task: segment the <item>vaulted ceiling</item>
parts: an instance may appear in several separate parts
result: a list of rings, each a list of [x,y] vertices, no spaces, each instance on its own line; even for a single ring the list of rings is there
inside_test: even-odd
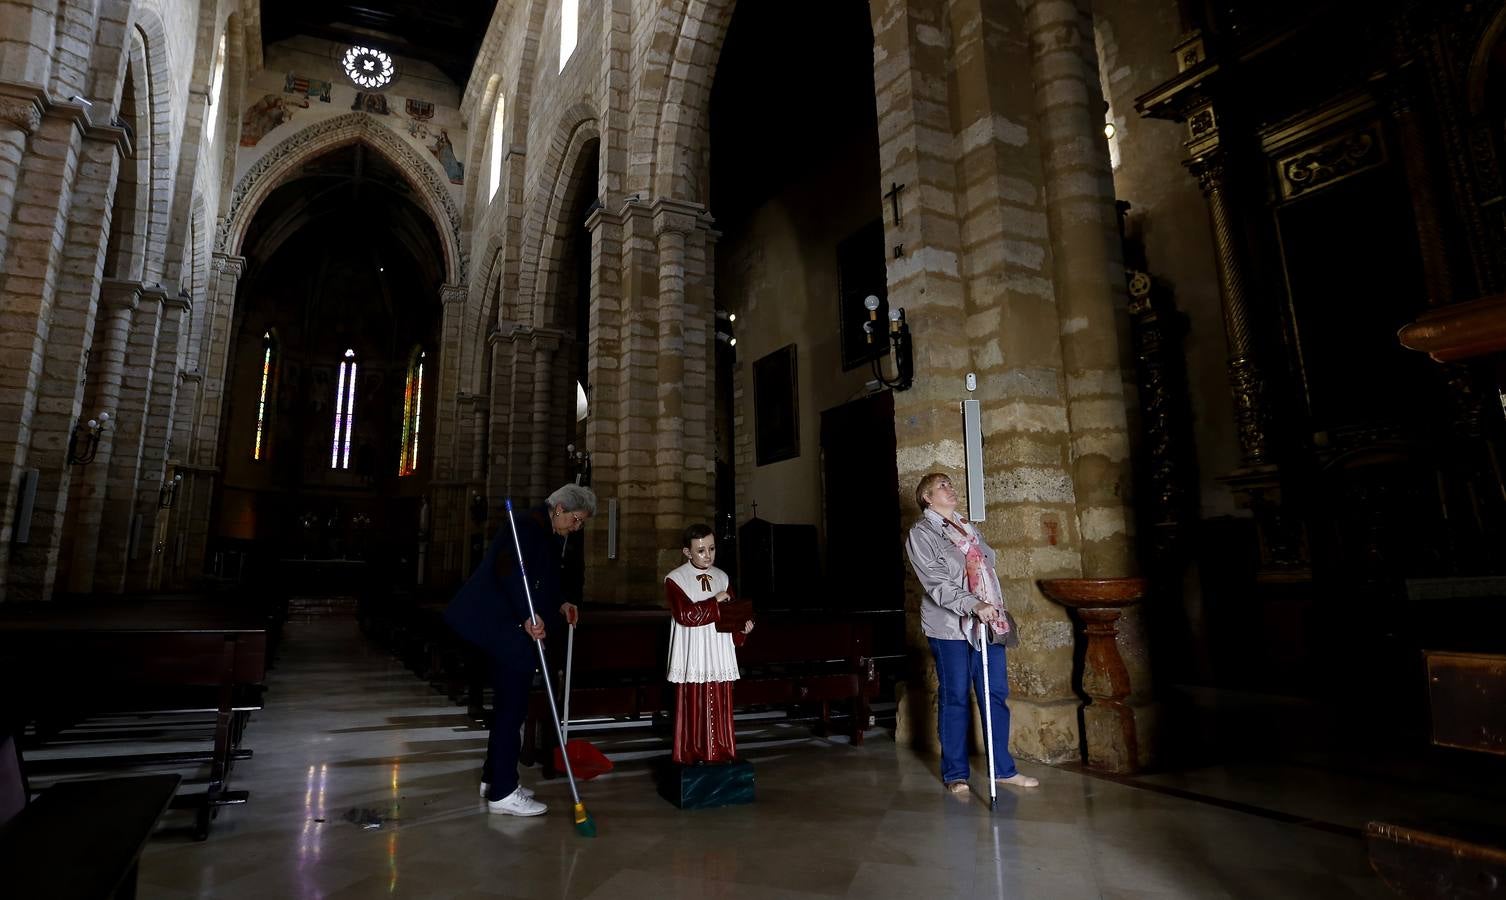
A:
[[[460,87],[466,85],[478,51],[496,5],[496,0],[262,0],[262,32],[264,44],[270,44],[301,33],[343,43],[373,45],[381,50],[433,63]]]

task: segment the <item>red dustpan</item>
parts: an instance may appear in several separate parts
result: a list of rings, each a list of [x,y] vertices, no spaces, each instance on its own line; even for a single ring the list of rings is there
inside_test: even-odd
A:
[[[613,769],[614,763],[595,746],[581,739],[568,739],[570,687],[573,668],[573,647],[575,626],[571,624],[568,637],[563,709],[561,724],[561,734],[565,738],[563,746],[554,747],[554,766],[556,770],[566,769],[565,760],[567,755],[571,769],[577,780],[590,780]]]

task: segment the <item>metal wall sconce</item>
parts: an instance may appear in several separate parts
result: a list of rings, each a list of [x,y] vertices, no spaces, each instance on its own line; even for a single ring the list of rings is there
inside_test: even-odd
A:
[[[737,314],[718,310],[715,315],[716,320],[715,333],[716,339],[730,348],[735,348],[738,340],[733,332],[733,327],[737,319]]]
[[[582,449],[578,449],[574,444],[568,444],[566,448],[566,455],[570,465],[575,468],[575,484],[587,484],[590,467],[590,454]]]
[[[182,473],[175,473],[170,481],[164,483],[159,489],[159,509],[171,509],[175,504],[178,491],[182,481]]]
[[[72,465],[87,465],[93,461],[97,452],[101,436],[110,422],[110,413],[101,411],[96,419],[90,419],[86,422],[79,422],[70,435],[67,450],[67,464]]]
[[[887,342],[895,363],[896,377],[892,380],[885,378],[882,369],[881,358],[889,354],[875,354],[871,360],[872,370],[877,381],[885,387],[900,391],[908,390],[913,384],[913,365],[911,339],[903,308],[889,308]],[[870,295],[863,301],[870,318],[863,326],[867,343],[872,346],[881,334],[877,311],[881,302],[877,296]]]

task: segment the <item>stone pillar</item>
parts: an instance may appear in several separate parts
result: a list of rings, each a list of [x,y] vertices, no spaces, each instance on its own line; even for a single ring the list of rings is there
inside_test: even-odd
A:
[[[622,266],[624,218],[600,208],[590,214],[585,223],[591,234],[591,290],[588,365],[589,410],[585,440],[592,464],[592,486],[600,501],[599,520],[585,530],[586,596],[598,599],[620,601],[628,599],[624,574],[631,562],[620,550],[615,560],[607,557],[609,537],[608,504],[615,499],[621,504],[625,486],[626,440],[624,433],[628,387],[624,380],[629,360],[625,359],[627,339]],[[626,534],[620,523],[617,536],[620,545]]]
[[[91,377],[83,418],[96,418],[101,411],[118,421],[123,374],[133,319],[141,301],[141,283],[109,279],[103,283],[98,307],[102,322],[89,366]],[[111,461],[115,445],[115,431],[113,427],[106,430],[94,459],[81,473],[72,499],[77,511],[73,516],[72,551],[68,560],[66,589],[75,593],[93,592]]]
[[[1050,229],[1068,420],[1071,434],[1070,462],[1083,576],[1091,578],[1122,578],[1138,571],[1130,505],[1133,483],[1121,337],[1127,337],[1124,276],[1111,169],[1103,131],[1104,111],[1090,5],[1086,0],[1032,0],[1025,9],[1031,37],[1033,77],[1043,165],[1047,218]],[[1140,744],[1148,751],[1154,740],[1151,678],[1147,640],[1139,606],[1127,612],[1117,631],[1128,713],[1135,717]],[[1088,748],[1091,755],[1100,736],[1089,730]]]
[[[656,561],[658,571],[669,571],[675,541],[673,535],[684,527],[684,471],[685,449],[684,395],[686,240],[693,227],[695,210],[660,199],[654,206],[654,229],[657,242],[658,266],[657,303],[657,390],[655,414],[656,439],[654,448]]]
[[[458,426],[458,399],[461,388],[460,368],[462,353],[461,345],[466,307],[467,288],[462,285],[446,284],[441,286],[440,297],[443,307],[437,384],[436,388],[435,447],[444,449],[436,453],[434,476],[441,479],[455,478],[457,462],[453,453]]]
[[[51,595],[67,535],[67,508],[73,469],[65,463],[67,443],[80,418],[86,363],[93,342],[102,267],[119,158],[130,150],[124,129],[88,127],[80,149],[78,170],[72,186],[72,196],[50,318],[45,329],[46,340],[31,427],[31,461],[41,474],[34,509],[30,543],[13,551],[12,566],[18,582],[27,580],[41,598]],[[81,416],[87,420],[99,411]]]
[[[1268,439],[1269,415],[1248,293],[1249,287],[1243,268],[1244,251],[1239,238],[1240,224],[1231,205],[1226,178],[1224,153],[1216,149],[1188,161],[1188,167],[1198,179],[1209,208],[1226,334],[1228,358],[1227,366],[1244,464],[1249,467],[1266,465],[1272,455]]]
[[[38,598],[49,573],[33,564],[29,572],[11,571],[12,540],[21,474],[27,463],[45,357],[48,328],[55,299],[82,143],[81,136],[90,123],[82,108],[54,104],[42,115],[28,141],[16,183],[5,255],[0,262],[0,333],[5,335],[5,354],[0,363],[0,421],[16,423],[14,429],[0,430],[0,550],[0,600],[9,596],[11,582],[17,582],[22,597]],[[29,112],[15,116],[31,122]]]
[[[1072,436],[1071,463],[1084,575],[1095,577],[1131,575],[1136,567],[1127,506],[1132,484],[1119,314],[1123,306],[1124,285],[1110,166],[1103,134],[1103,103],[1094,46],[1091,11],[1083,0],[1035,0],[1027,5],[1048,222],[1050,229],[1068,411]]]
[[[127,590],[135,592],[155,589],[161,585],[169,511],[160,504],[166,499],[175,504],[182,482],[174,486],[168,460],[170,455],[184,338],[183,327],[188,317],[189,301],[185,295],[164,298],[159,338],[157,343],[144,430],[141,470],[136,496],[136,514],[142,524],[136,552],[128,563]]]
[[[512,407],[512,372],[516,343],[500,329],[492,332],[488,337],[487,342],[492,362],[488,420],[489,436],[485,469],[487,506],[489,521],[493,521],[504,500],[511,493],[510,464],[510,448],[513,418]]]
[[[551,390],[555,380],[552,375],[557,362],[557,352],[562,344],[558,332],[535,329],[530,334],[526,352],[531,364],[530,390],[525,407],[528,411],[527,464],[523,494],[530,503],[540,502],[559,485],[552,480],[556,467],[550,463],[564,457],[564,435],[556,434],[550,426],[552,413],[560,400]]]
[[[0,260],[6,260],[9,229],[15,205],[21,172],[22,160],[30,135],[40,127],[42,116],[42,95],[36,90],[18,90],[20,86],[0,85]]]
[[[185,515],[180,514],[185,543],[183,571],[189,578],[204,573],[211,524],[210,519],[212,499],[218,474],[218,447],[231,348],[230,344],[238,284],[245,267],[245,258],[216,252],[211,255],[212,274],[205,304],[200,366],[199,399],[191,446],[183,451],[193,478],[190,506]]]
[[[133,320],[126,348],[103,510],[98,551],[95,561],[95,592],[120,593],[125,590],[126,570],[131,560],[142,552],[143,537],[149,534],[150,523],[137,519],[137,490],[142,470],[147,416],[152,401],[151,392],[166,294],[158,287],[142,290],[142,298]]]

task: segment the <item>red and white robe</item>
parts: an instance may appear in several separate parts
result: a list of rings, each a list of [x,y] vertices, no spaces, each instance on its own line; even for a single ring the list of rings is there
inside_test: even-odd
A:
[[[672,759],[679,764],[731,762],[735,756],[735,737],[733,725],[733,684],[739,677],[735,648],[743,643],[744,635],[719,632],[714,628],[721,614],[715,598],[718,593],[729,590],[728,575],[716,567],[701,570],[688,561],[665,577],[665,593],[671,615],[668,680],[676,685],[675,729]]]

